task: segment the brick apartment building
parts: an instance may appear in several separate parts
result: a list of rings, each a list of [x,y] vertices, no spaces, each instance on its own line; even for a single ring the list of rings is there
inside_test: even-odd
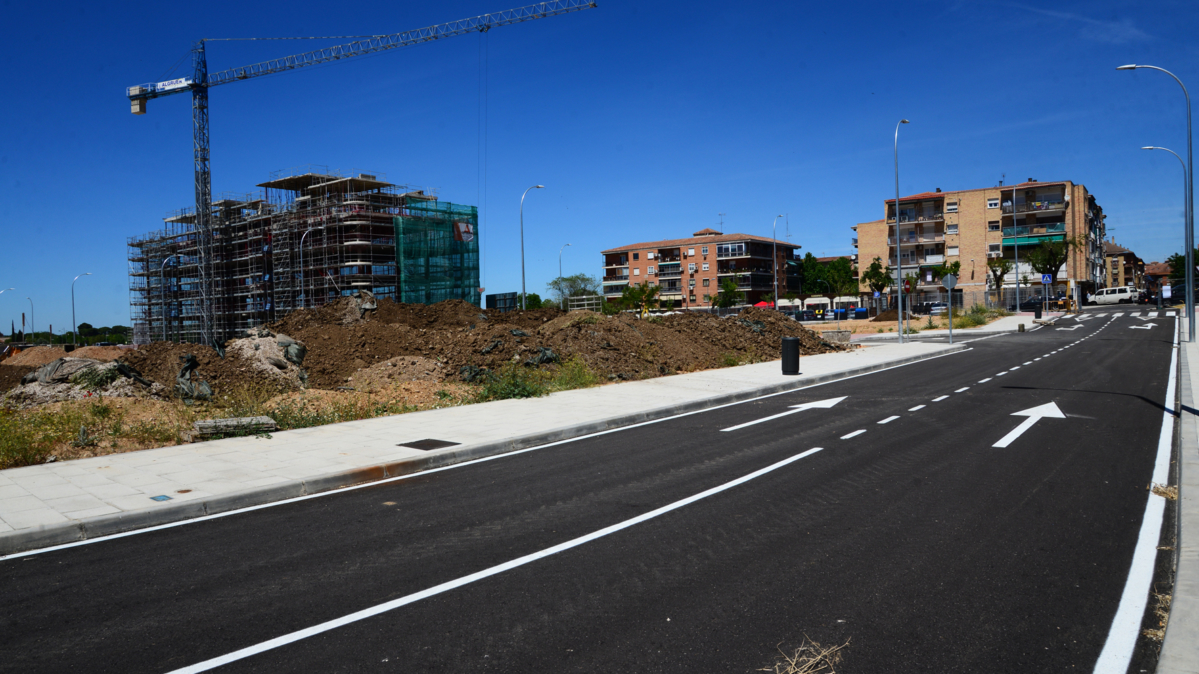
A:
[[[719,291],[720,282],[728,278],[735,278],[748,303],[757,303],[771,294],[774,272],[771,262],[777,244],[779,295],[799,291],[799,268],[795,261],[795,252],[801,247],[785,241],[740,233],[723,234],[712,229],[702,229],[689,238],[638,243],[602,251],[603,261],[603,292],[606,299],[618,298],[625,286],[645,282],[662,286],[660,297],[663,307],[682,308],[710,307]]]
[[[932,270],[936,266],[957,261],[962,264],[957,287],[966,293],[988,290],[987,260],[998,256],[1016,260],[1017,248],[1026,249],[1045,241],[1073,238],[1087,242],[1083,249],[1072,250],[1058,277],[1058,284],[1072,279],[1086,293],[1106,286],[1106,269],[1103,246],[1105,214],[1085,186],[1068,181],[1042,182],[1031,180],[1017,185],[944,192],[937,190],[900,198],[898,241],[894,199],[883,200],[885,219],[856,224],[853,242],[857,248],[860,268],[867,266],[876,258],[896,269],[902,257],[904,275],[919,274],[918,290],[940,290],[939,282]],[[1041,279],[1020,255],[1019,265],[1004,277],[1003,288],[1015,288],[1017,280],[1026,277],[1036,285]]]
[[[1146,270],[1145,262],[1133,252],[1115,243],[1114,238],[1104,244],[1109,283],[1107,287],[1132,286],[1140,290],[1145,289],[1144,278]]]

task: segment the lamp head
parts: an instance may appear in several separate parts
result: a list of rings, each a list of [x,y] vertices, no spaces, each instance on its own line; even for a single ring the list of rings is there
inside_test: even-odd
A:
[[[533,187],[540,189],[546,187],[543,185],[536,185]]]
[[[1156,149],[1152,146],[1145,146],[1140,149],[1147,150],[1149,150]]]
[[[1138,66],[1134,64],[1128,64],[1130,65],[1125,65],[1117,67],[1116,69],[1119,70],[1135,70]]]
[[[907,119],[901,119],[900,122],[902,124],[907,124],[911,122]]]

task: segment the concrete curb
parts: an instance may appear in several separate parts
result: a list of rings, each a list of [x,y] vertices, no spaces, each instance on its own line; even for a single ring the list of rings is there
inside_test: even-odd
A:
[[[0,556],[166,524],[338,489],[418,472],[673,416],[860,375],[966,350],[966,344],[953,344],[934,353],[911,356],[816,376],[800,377],[775,384],[614,417],[486,443],[433,451],[423,456],[331,473],[301,480],[290,480],[262,487],[214,496],[208,499],[173,503],[156,508],[105,515],[51,525],[0,533]]]
[[[1199,536],[1199,420],[1195,413],[1195,382],[1191,377],[1192,358],[1198,352],[1183,342],[1180,349],[1179,395],[1181,400],[1177,460],[1178,496],[1174,584],[1169,618],[1156,669],[1160,674],[1181,674],[1199,672],[1199,545],[1195,544]]]

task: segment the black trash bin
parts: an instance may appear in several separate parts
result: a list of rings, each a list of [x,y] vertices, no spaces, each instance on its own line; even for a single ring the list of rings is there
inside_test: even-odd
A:
[[[1042,319],[1042,305],[1037,305],[1034,309],[1034,319]]]
[[[782,337],[782,375],[799,375],[799,350],[800,340],[796,337]]]

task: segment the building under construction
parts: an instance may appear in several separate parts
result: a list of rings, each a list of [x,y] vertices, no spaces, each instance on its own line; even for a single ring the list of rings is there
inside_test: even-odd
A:
[[[225,196],[212,202],[210,255],[203,255],[194,209],[184,209],[166,216],[164,229],[129,239],[131,314],[135,344],[161,340],[201,343],[206,303],[215,339],[222,342],[253,326],[275,321],[295,309],[317,307],[364,289],[379,297],[412,303],[431,303],[456,298],[480,305],[477,207],[440,202],[435,194],[389,183],[369,174],[342,175],[336,171],[309,169],[274,173],[258,195]],[[205,276],[209,279],[208,302],[203,291]]]

